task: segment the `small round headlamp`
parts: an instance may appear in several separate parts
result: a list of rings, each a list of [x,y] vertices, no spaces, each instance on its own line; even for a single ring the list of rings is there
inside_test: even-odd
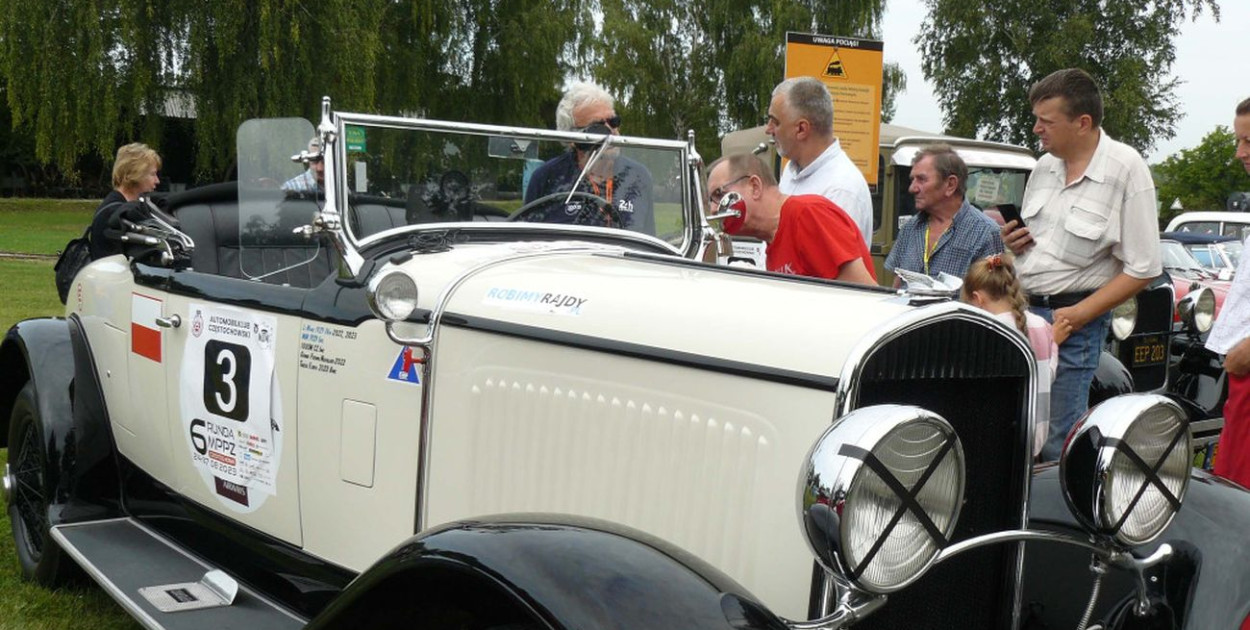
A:
[[[1135,328],[1137,319],[1138,305],[1136,296],[1132,296],[1111,310],[1111,331],[1115,339],[1122,341],[1128,338],[1132,333]]]
[[[1078,520],[1097,535],[1111,538],[1126,547],[1150,543],[1164,530],[1178,511],[1188,486],[1192,449],[1187,415],[1177,404],[1162,396],[1143,394],[1130,394],[1113,398],[1092,409],[1074,428],[1065,447],[1060,467],[1060,475],[1065,499]]]
[[[1211,329],[1215,315],[1215,298],[1214,293],[1209,287],[1201,287],[1190,292],[1178,303],[1177,308],[1181,320],[1186,327],[1199,333],[1204,333]]]
[[[389,321],[404,321],[416,310],[418,294],[416,283],[408,274],[398,269],[391,269],[375,276],[369,283],[367,291],[368,301],[371,309],[379,318]]]
[[[922,576],[950,540],[961,506],[965,482],[964,453],[953,428],[940,416],[918,407],[885,405],[859,409],[839,419],[819,438],[811,450],[799,481],[798,505],[800,520],[818,563],[860,589],[874,593],[896,592]]]

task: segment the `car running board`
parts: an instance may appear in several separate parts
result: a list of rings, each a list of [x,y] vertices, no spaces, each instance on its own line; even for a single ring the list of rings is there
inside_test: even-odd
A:
[[[302,628],[306,621],[243,585],[238,585],[232,578],[181,549],[159,534],[130,517],[62,525],[51,528],[53,538],[103,589],[144,626],[151,629],[188,630],[217,630],[230,627],[247,628]]]

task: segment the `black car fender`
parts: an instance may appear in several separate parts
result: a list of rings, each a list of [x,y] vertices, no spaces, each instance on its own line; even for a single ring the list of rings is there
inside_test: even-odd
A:
[[[1173,547],[1173,555],[1148,573],[1153,611],[1144,617],[1124,613],[1136,600],[1135,579],[1126,571],[1114,569],[1106,575],[1091,622],[1105,622],[1107,627],[1125,630],[1139,628],[1238,628],[1250,619],[1250,567],[1245,560],[1243,534],[1250,529],[1250,491],[1201,470],[1193,468],[1181,510],[1153,543],[1133,549],[1133,556],[1147,557],[1165,542]],[[1023,629],[1075,627],[1090,596],[1093,582],[1089,552],[1073,545],[1027,542],[1024,577]],[[1080,537],[1087,535],[1072,515],[1063,498],[1057,466],[1047,465],[1035,471],[1030,498],[1030,528],[1063,532]]]
[[[33,381],[40,414],[44,421],[47,435],[62,435],[69,431],[72,412],[70,393],[73,379],[73,354],[68,321],[61,318],[43,318],[22,321],[9,329],[0,345],[0,446],[7,446],[9,424],[14,401],[27,382]]]
[[[609,522],[563,515],[511,515],[449,524],[417,535],[394,549],[358,577],[307,627],[311,630],[334,628],[388,628],[435,627],[454,619],[461,627],[660,629],[664,628],[781,629],[786,627],[734,581],[706,563],[661,540]]]
[[[0,434],[7,441],[9,419],[16,396],[27,383],[33,383],[49,461],[50,512],[50,523],[55,524],[121,515],[119,486],[114,449],[101,388],[98,382],[89,344],[77,315],[66,318],[46,318],[26,320],[11,327],[0,346]]]
[[[1088,406],[1091,408],[1104,401],[1121,394],[1132,393],[1134,389],[1134,381],[1131,373],[1118,358],[1106,350],[1100,352],[1099,362],[1090,385]]]

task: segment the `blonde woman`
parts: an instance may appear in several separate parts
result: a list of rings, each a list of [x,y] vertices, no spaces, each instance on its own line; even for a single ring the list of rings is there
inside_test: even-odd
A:
[[[119,218],[124,213],[133,214],[142,212],[135,203],[141,196],[153,191],[159,183],[158,171],[162,163],[160,156],[151,148],[141,143],[130,143],[118,149],[112,172],[113,189],[104,199],[96,210],[90,230],[90,252],[93,260],[122,252],[120,237],[122,231]]]

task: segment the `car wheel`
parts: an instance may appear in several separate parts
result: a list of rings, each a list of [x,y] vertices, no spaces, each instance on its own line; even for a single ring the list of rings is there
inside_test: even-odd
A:
[[[12,485],[8,508],[8,513],[16,546],[16,553],[23,576],[46,586],[57,586],[69,581],[75,566],[51,537],[48,513],[50,490],[48,480],[48,459],[43,443],[43,427],[37,403],[33,382],[28,382],[19,393],[14,403],[10,420],[8,442],[9,449],[8,464]]]

